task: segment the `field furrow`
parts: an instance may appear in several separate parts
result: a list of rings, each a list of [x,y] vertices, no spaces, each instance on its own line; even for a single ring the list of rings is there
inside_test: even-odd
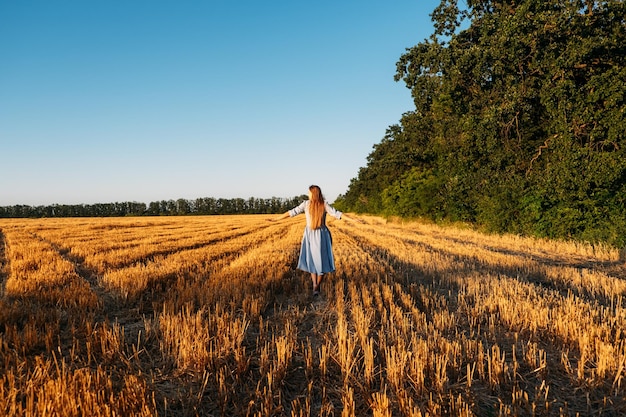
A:
[[[305,219],[298,217],[275,223],[267,215],[235,216],[92,219],[0,220],[0,264],[6,288],[0,299],[0,415],[76,415],[88,408],[91,415],[351,416],[515,416],[622,415],[626,410],[626,302],[625,267],[616,249],[571,242],[558,242],[511,236],[484,235],[468,229],[413,223],[396,223],[365,215],[357,222],[329,219],[337,271],[324,278],[321,296],[312,298],[310,276],[296,268]]]
[[[4,296],[6,281],[8,274],[8,263],[5,250],[6,246],[5,236],[1,228],[0,230],[0,300]]]

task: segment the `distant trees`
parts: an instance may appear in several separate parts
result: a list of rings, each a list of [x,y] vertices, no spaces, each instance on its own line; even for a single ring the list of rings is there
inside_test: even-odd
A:
[[[264,199],[252,197],[248,199],[238,198],[233,199],[213,198],[200,198],[193,200],[182,199],[155,201],[148,204],[136,202],[93,204],[36,206],[19,205],[0,207],[0,218],[29,218],[52,217],[106,217],[151,215],[155,216],[166,215],[202,215],[225,214],[262,214],[281,213],[296,206],[308,198],[304,195],[290,198],[281,198],[275,197]]]
[[[146,207],[145,203],[131,202],[117,202],[113,203],[108,203],[68,205],[61,205],[57,204],[45,206],[36,206],[20,205],[0,207],[0,217],[7,218],[20,218],[53,217],[103,217],[118,216],[141,215],[146,212]]]
[[[416,108],[401,117],[399,124],[390,127],[382,141],[377,144],[347,191],[335,204],[342,209],[391,215],[410,216],[473,222],[495,231],[610,242],[622,245],[626,244],[626,101],[626,4],[621,0],[596,1],[590,0],[466,0],[467,9],[460,8],[456,0],[443,0],[432,15],[435,30],[431,37],[407,50],[397,62],[396,81],[403,80],[411,91]]]

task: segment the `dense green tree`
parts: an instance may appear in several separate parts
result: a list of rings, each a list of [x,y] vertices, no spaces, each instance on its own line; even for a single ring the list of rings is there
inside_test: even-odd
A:
[[[405,82],[414,99],[415,109],[402,116],[399,124],[390,128],[340,200],[341,207],[358,211],[476,222],[492,230],[607,241],[623,244],[626,234],[626,215],[623,208],[626,197],[625,89],[626,75],[626,7],[623,1],[527,0],[520,1],[466,0],[462,9],[456,0],[444,0],[432,13],[434,32],[431,37],[408,49],[398,60],[396,78]]]

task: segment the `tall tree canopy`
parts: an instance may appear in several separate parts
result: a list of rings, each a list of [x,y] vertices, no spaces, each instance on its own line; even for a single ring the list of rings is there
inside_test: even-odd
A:
[[[515,1],[465,0],[462,9],[456,0],[443,0],[431,15],[435,27],[432,36],[409,49],[398,59],[395,79],[406,83],[414,99],[415,109],[403,115],[398,125],[390,127],[382,141],[375,146],[367,161],[338,203],[343,208],[362,212],[475,222],[496,231],[601,241],[624,245],[626,237],[626,126],[624,93],[626,89],[626,6],[622,0],[523,0]]]

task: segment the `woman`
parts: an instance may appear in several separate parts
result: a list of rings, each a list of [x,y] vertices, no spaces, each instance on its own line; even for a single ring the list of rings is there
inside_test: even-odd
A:
[[[286,212],[273,221],[277,221],[303,213],[306,215],[306,225],[301,244],[298,268],[311,274],[313,289],[313,296],[318,296],[323,275],[335,271],[334,257],[332,251],[332,236],[325,223],[326,212],[338,219],[347,218],[343,213],[335,209],[325,201],[319,186],[312,184],[309,188],[309,200],[305,201],[298,206]]]

